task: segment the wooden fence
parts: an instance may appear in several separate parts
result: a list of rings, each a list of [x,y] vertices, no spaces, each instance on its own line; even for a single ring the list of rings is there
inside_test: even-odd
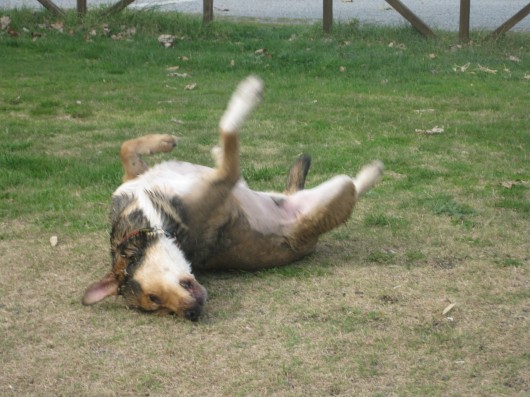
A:
[[[384,0],[391,6],[416,28],[420,33],[426,37],[434,38],[435,35],[428,25],[423,21],[399,0]],[[459,38],[463,41],[469,41],[470,3],[471,0],[460,0]],[[530,1],[529,3],[489,35],[492,37],[502,34],[508,31],[523,19],[530,14]],[[333,16],[333,0],[323,0],[323,31],[330,32],[332,28]],[[214,9],[213,4],[214,0],[203,0],[203,23],[210,23],[214,17]],[[50,11],[58,15],[64,15],[63,10],[55,5],[52,0],[36,0]],[[107,13],[119,12],[136,0],[120,0],[108,9]],[[77,0],[77,11],[81,16],[87,12],[87,0]]]

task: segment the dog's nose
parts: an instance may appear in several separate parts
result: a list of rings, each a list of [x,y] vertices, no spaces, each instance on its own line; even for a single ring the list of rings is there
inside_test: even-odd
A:
[[[199,305],[203,305],[207,299],[207,292],[205,288],[201,285],[192,277],[184,277],[179,281],[179,285],[183,288],[196,300]]]
[[[200,310],[198,309],[189,309],[184,312],[184,317],[189,320],[194,322],[198,321],[200,314]]]

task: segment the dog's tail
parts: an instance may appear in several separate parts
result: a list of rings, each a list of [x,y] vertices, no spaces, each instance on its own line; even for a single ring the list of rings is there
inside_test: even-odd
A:
[[[241,82],[233,94],[223,115],[220,121],[219,127],[222,132],[228,134],[234,134],[239,131],[244,121],[256,106],[260,103],[264,87],[263,81],[258,77],[251,75]]]
[[[365,193],[373,187],[380,179],[383,173],[384,167],[383,163],[378,160],[370,164],[364,166],[359,172],[353,180],[356,190],[357,196],[359,197]]]
[[[296,160],[291,167],[288,175],[286,187],[285,194],[292,194],[304,188],[306,177],[308,173],[311,163],[311,159],[309,155],[301,154]]]

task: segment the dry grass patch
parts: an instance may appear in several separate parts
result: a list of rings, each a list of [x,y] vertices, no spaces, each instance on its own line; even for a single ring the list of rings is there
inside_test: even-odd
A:
[[[524,395],[529,385],[527,365],[528,280],[525,267],[500,266],[467,253],[450,263],[447,255],[458,247],[451,244],[442,260],[426,246],[420,260],[405,271],[400,260],[393,259],[385,263],[365,261],[364,257],[376,252],[375,235],[357,236],[357,225],[350,225],[327,237],[313,256],[290,267],[255,273],[217,273],[198,276],[211,293],[204,318],[197,325],[172,317],[153,317],[126,309],[119,298],[92,308],[80,307],[79,300],[82,290],[107,265],[106,238],[101,234],[60,236],[58,247],[51,247],[47,235],[27,229],[24,238],[0,240],[0,249],[3,253],[1,323],[3,331],[1,388],[3,394],[24,395],[240,395],[306,396],[311,395],[464,395],[475,389],[489,395]],[[444,315],[443,311],[452,302],[455,308]],[[348,240],[339,238],[341,233],[351,236]]]

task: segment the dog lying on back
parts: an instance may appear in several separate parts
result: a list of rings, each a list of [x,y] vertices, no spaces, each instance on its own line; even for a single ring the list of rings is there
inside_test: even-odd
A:
[[[112,230],[110,238],[112,265],[111,271],[87,289],[82,302],[86,305],[92,305],[110,296],[122,295],[129,306],[148,312],[173,313],[197,322],[207,298],[207,291],[195,279],[191,270],[224,269],[239,269],[252,270],[284,265],[301,258],[313,251],[320,235],[347,221],[357,200],[379,180],[383,169],[382,163],[377,161],[362,168],[355,178],[344,175],[337,176],[311,189],[303,189],[310,162],[309,156],[299,156],[289,171],[286,191],[282,193],[265,193],[251,190],[240,177],[238,133],[245,119],[260,101],[264,85],[259,78],[252,76],[242,82],[234,93],[220,122],[221,146],[212,150],[217,167],[211,168],[186,162],[168,161],[148,169],[141,156],[170,151],[176,146],[176,138],[166,135],[149,135],[124,142],[119,154],[125,171],[124,182],[113,194],[110,216]]]

